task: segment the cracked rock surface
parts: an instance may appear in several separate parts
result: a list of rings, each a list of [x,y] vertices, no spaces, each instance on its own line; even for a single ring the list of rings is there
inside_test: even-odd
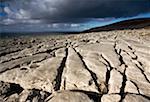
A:
[[[127,30],[117,31],[101,32],[80,34],[64,35],[56,35],[30,36],[24,36],[8,38],[0,38],[0,102],[150,102],[150,35],[150,30],[138,29],[140,30]]]

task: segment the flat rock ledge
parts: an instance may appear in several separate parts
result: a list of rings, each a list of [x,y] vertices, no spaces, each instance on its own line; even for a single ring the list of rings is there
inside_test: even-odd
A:
[[[88,33],[82,34],[62,35],[52,36],[54,35],[32,36],[24,36],[8,38],[0,38],[0,102],[150,102],[150,35],[150,30],[138,29],[140,30],[130,30],[114,31],[106,32]]]

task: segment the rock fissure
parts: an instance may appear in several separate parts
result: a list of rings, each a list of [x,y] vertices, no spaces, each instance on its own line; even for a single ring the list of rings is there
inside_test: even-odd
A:
[[[133,83],[137,89],[137,90],[140,95],[139,87],[138,86],[134,81],[130,80],[132,84]]]
[[[120,66],[125,65],[126,68],[127,66],[124,61],[123,58],[122,54],[121,56],[122,49],[118,49],[116,48],[117,44],[117,42],[115,42],[114,46],[114,50],[117,55],[119,56]],[[119,52],[116,51],[119,50]]]
[[[126,73],[125,75],[126,71],[126,67],[123,74],[123,76],[122,85],[120,89],[120,93],[119,93],[121,97],[121,100],[118,102],[122,102],[125,97],[125,89],[127,78]]]
[[[0,57],[5,56],[8,54],[10,54],[18,52],[22,50],[23,49],[17,49],[19,50],[5,52],[1,53],[0,52]]]
[[[89,72],[91,75],[92,79],[93,79],[96,86],[99,92],[101,92],[101,90],[99,86],[100,86],[97,81],[98,78],[97,75],[88,68],[84,60],[83,59],[83,58],[79,52],[78,52],[74,49],[77,54],[80,58],[84,66]]]
[[[106,76],[106,81],[105,79],[107,90],[108,90],[107,93],[109,92],[109,87],[108,89],[109,85],[110,84],[108,84],[110,79],[110,75],[111,71],[113,68],[109,62],[103,55],[102,53],[101,56],[104,60],[105,60],[107,64],[105,64],[107,69]]]
[[[136,66],[141,72],[144,76],[147,82],[150,83],[150,81],[147,77],[142,69],[136,64],[135,63]]]
[[[57,75],[55,80],[56,82],[54,89],[56,91],[60,90],[62,78],[62,74],[65,67],[66,62],[68,54],[68,48],[66,48],[65,52],[66,50],[66,54],[62,61],[60,66],[57,70]]]
[[[19,59],[26,57],[28,56],[23,56],[23,57],[11,58],[12,59],[2,61],[1,63],[5,63],[8,62]]]

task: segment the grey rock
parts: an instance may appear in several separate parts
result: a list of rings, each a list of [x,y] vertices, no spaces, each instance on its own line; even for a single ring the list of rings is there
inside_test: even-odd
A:
[[[111,72],[109,82],[109,94],[114,93],[119,93],[120,91],[121,85],[122,87],[123,76],[117,71],[113,69]]]
[[[140,95],[128,94],[124,97],[126,98],[122,101],[125,102],[149,102],[149,100],[148,99],[143,97],[143,96]]]
[[[59,92],[54,95],[50,96],[51,97],[47,99],[48,101],[46,102],[95,102],[93,100],[89,98],[86,94],[79,92],[63,91],[65,92]]]
[[[119,102],[121,98],[120,95],[117,95],[113,94],[115,95],[111,94],[107,94],[109,95],[103,95],[101,99],[101,102]]]
[[[0,102],[11,102],[15,101],[22,102],[38,102],[51,101],[49,102],[57,101],[64,102],[62,101],[74,102],[100,102],[98,101],[106,102],[117,102],[121,101],[134,102],[134,101],[145,102],[149,101],[150,93],[150,50],[150,35],[150,30],[142,29],[138,30],[127,30],[104,32],[97,32],[81,34],[61,35],[29,36],[14,37],[6,39],[0,38]]]
[[[126,93],[132,93],[139,94],[137,87],[130,81],[126,81],[126,85],[125,90]]]

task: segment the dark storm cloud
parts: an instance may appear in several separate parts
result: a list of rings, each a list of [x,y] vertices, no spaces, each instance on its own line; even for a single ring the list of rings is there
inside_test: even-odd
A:
[[[39,19],[44,22],[50,23],[54,23],[59,22],[59,23],[68,22],[81,22],[89,20],[91,18],[103,18],[116,17],[116,18],[120,17],[124,17],[135,16],[139,14],[144,13],[150,12],[150,0],[7,0],[10,6],[5,8],[5,12],[9,15],[7,16],[14,19]]]
[[[150,12],[150,0],[69,0],[65,6],[60,6],[60,10],[59,15],[63,17],[78,18],[78,17],[83,18],[96,18],[113,17],[124,17],[133,16],[137,15],[141,13]]]

